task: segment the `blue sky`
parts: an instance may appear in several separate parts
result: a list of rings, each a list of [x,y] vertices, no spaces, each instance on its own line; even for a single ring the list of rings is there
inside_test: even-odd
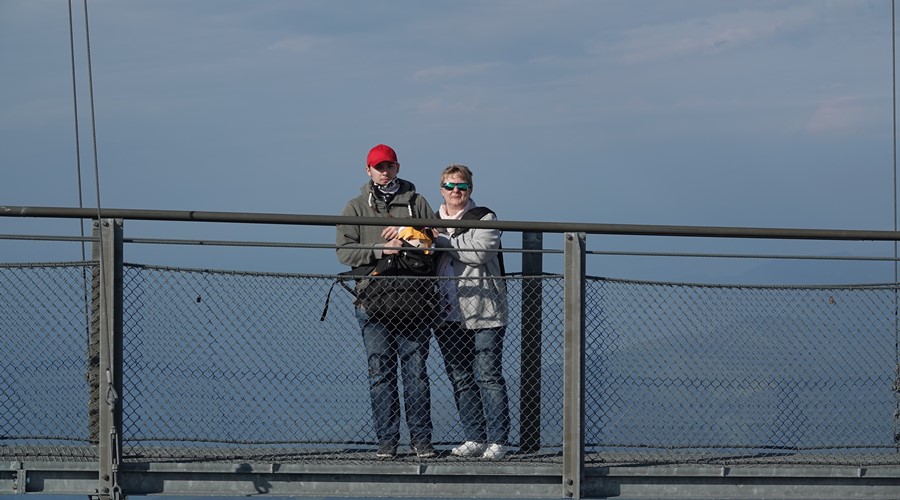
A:
[[[893,229],[892,33],[890,0],[318,0],[89,0],[101,205],[116,208],[337,214],[365,181],[364,160],[369,147],[382,142],[397,148],[402,171],[436,207],[439,171],[451,162],[468,164],[475,172],[474,198],[508,220],[886,230]],[[67,1],[61,0],[0,0],[0,205],[78,206]],[[887,281],[893,278],[884,264],[837,273],[837,264],[719,260],[652,260],[637,258],[591,258],[592,274],[651,279],[740,282],[784,279],[796,282]],[[333,252],[129,246],[127,262],[306,272],[341,272]],[[592,237],[592,249],[890,255],[892,248],[884,244]],[[173,225],[132,222],[125,228],[129,236],[333,242],[333,232],[321,228]],[[85,205],[95,204],[82,2],[75,2],[76,63]],[[79,258],[75,247],[2,241],[0,262]],[[0,218],[0,233],[43,232],[77,235],[77,223]],[[504,247],[518,246],[517,235],[506,235]]]
[[[776,1],[634,0],[482,1],[177,1],[91,0],[89,11],[102,206],[121,208],[336,214],[366,179],[363,168],[366,150],[382,141],[397,148],[402,171],[436,207],[438,173],[451,162],[468,164],[475,172],[474,198],[508,220],[888,230],[893,228],[891,1]],[[0,0],[0,162],[5,174],[0,194],[4,205],[78,206],[67,1]],[[770,242],[691,242],[595,238],[600,247],[642,250],[807,251],[841,254],[890,254],[890,246],[820,243],[775,249]],[[165,228],[133,222],[130,236],[196,236],[331,241],[331,231],[246,228]],[[95,206],[82,2],[75,2],[76,47],[85,205]],[[1,219],[0,233],[21,232],[22,221]],[[192,253],[179,248],[146,250],[147,255]],[[722,263],[733,277],[741,265]],[[327,271],[340,269],[329,254]]]

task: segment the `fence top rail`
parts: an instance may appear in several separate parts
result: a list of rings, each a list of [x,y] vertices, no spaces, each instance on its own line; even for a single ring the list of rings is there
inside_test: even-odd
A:
[[[780,239],[900,241],[900,232],[883,230],[816,229],[662,225],[587,223],[501,220],[497,221],[451,220],[413,218],[404,220],[407,224],[436,227],[485,228],[513,231],[547,233],[561,233],[576,232],[589,234],[734,238]],[[181,222],[208,222],[334,226],[340,224],[363,225],[384,225],[384,217],[357,217],[325,215],[199,211],[153,210],[140,209],[53,207],[0,206],[0,217],[62,218],[96,219],[98,215],[103,218]]]

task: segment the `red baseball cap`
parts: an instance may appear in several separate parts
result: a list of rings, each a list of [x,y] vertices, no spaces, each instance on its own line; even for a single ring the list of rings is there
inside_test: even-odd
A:
[[[369,151],[367,158],[367,166],[373,167],[382,162],[388,161],[398,163],[396,152],[390,147],[383,144],[378,144]]]

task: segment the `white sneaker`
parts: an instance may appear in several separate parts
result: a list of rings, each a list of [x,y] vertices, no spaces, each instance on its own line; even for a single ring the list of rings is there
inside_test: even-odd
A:
[[[495,443],[488,445],[483,453],[482,458],[486,459],[495,460],[499,460],[503,458],[508,452],[508,448],[502,445]]]
[[[464,457],[468,457],[481,455],[484,453],[487,446],[484,444],[472,441],[467,441],[462,444],[452,449],[450,454],[457,456]]]

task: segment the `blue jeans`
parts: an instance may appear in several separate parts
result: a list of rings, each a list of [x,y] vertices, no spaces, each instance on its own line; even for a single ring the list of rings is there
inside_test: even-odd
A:
[[[361,328],[368,361],[368,374],[373,419],[378,445],[397,445],[400,440],[400,409],[397,372],[398,360],[402,377],[405,415],[410,434],[411,445],[431,443],[432,431],[430,387],[426,364],[429,352],[430,327],[412,324],[408,327],[389,326],[368,317],[364,310],[356,307],[356,316]]]
[[[506,384],[502,371],[503,339],[506,327],[469,330],[463,328],[460,322],[443,322],[437,328],[435,334],[453,390],[459,416],[467,441],[508,444],[510,423],[508,398]]]

